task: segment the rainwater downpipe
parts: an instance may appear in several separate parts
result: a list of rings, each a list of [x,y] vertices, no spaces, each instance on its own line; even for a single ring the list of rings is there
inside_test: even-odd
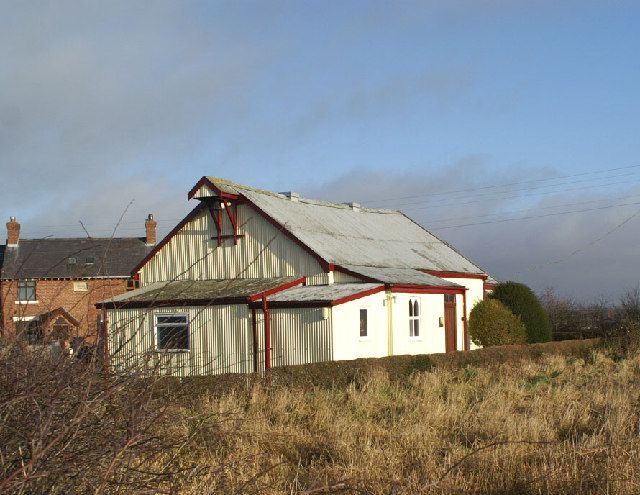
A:
[[[271,369],[271,336],[270,319],[270,315],[266,296],[262,296],[262,307],[264,314],[264,319],[265,321],[264,326],[265,348],[265,370]]]
[[[258,329],[257,322],[256,309],[252,307],[252,316],[253,338],[253,362],[254,372],[257,373],[258,371]]]

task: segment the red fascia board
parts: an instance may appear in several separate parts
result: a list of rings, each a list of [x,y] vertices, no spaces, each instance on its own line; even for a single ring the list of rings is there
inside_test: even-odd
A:
[[[384,291],[386,286],[382,285],[381,286],[363,291],[330,301],[325,300],[295,301],[269,301],[270,308],[310,308],[331,307],[342,304]],[[256,302],[254,300],[250,306],[258,308],[259,304]]]
[[[133,278],[141,270],[148,261],[152,258],[192,219],[203,209],[203,205],[199,204],[190,212],[157,244],[132,270],[131,275]]]
[[[107,309],[125,309],[167,307],[207,306],[227,305],[238,304],[247,304],[247,297],[232,297],[230,298],[206,299],[188,299],[166,300],[144,301],[136,301],[110,302],[95,304],[98,308],[103,306]]]
[[[238,199],[238,195],[223,192],[212,182],[204,175],[193,187],[188,193],[188,198],[190,201],[201,186],[205,185],[211,189],[219,196],[224,199],[228,199],[233,200]]]
[[[341,298],[334,300],[330,303],[331,306],[335,306],[337,305],[346,303],[355,300],[371,295],[381,292],[385,290],[385,285],[380,285],[382,286],[367,290]]]
[[[423,269],[416,269],[425,273],[442,278],[459,278],[480,279],[484,280],[488,279],[488,275],[484,274],[476,273],[470,273],[450,271],[443,271]]]
[[[299,239],[284,226],[259,207],[248,198],[242,195],[242,199],[248,203],[256,211],[287,237],[296,243],[304,250],[316,259],[325,271],[329,271],[333,264],[324,259],[310,247]]]
[[[247,299],[248,302],[253,302],[264,298],[268,296],[291,288],[303,284],[305,281],[305,276],[295,280],[272,288],[262,292],[251,295]]]
[[[392,292],[403,293],[432,294],[464,294],[467,288],[463,287],[419,286],[414,286],[391,284],[390,288]]]

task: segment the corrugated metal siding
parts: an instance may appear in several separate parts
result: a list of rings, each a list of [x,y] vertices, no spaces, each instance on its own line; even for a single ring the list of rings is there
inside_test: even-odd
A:
[[[217,239],[211,240],[218,235],[215,226],[208,211],[204,210],[191,221],[158,252],[141,270],[141,284],[145,285],[153,282],[181,279],[266,278],[285,276],[310,276],[323,272],[317,260],[310,255],[247,205],[238,205],[239,234],[245,234],[235,246],[232,239],[224,241],[222,245],[218,247]],[[226,212],[223,212],[223,234],[232,234],[233,230]]]
[[[116,371],[139,369],[177,376],[208,375],[226,373],[252,373],[254,369],[252,311],[245,305],[230,305],[225,306],[148,309],[108,310],[108,322],[110,361]],[[278,366],[319,362],[332,360],[333,353],[330,312],[328,319],[323,319],[323,308],[303,308],[299,309],[271,309],[271,328],[272,366]],[[190,325],[190,352],[155,352],[154,314],[188,314]],[[260,310],[256,310],[258,337],[258,371],[264,370],[264,313]]]
[[[229,305],[223,306],[147,309],[108,310],[109,347],[111,363],[116,370],[124,370],[141,366],[155,370],[160,373],[181,376],[228,373],[247,373],[253,371],[253,332],[251,324],[251,313],[246,305]],[[190,323],[190,352],[155,352],[154,314],[188,314]]]
[[[202,185],[195,193],[193,197],[194,198],[200,198],[211,197],[216,195],[208,186],[204,185]]]
[[[270,311],[271,319],[272,367],[329,361],[333,359],[333,349],[331,323],[331,310],[327,308],[328,318],[323,319],[323,308],[297,308],[295,309],[274,309]]]
[[[306,278],[305,285],[330,285],[330,275],[327,273],[320,273]]]
[[[362,280],[356,277],[337,270],[335,270],[334,273],[334,283],[355,283],[362,282]]]

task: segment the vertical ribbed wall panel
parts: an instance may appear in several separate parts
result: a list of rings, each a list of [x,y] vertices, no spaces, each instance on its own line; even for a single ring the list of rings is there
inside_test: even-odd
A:
[[[162,374],[170,374],[178,376],[201,375],[228,373],[247,373],[253,371],[253,333],[251,323],[251,314],[246,305],[228,305],[224,306],[194,307],[165,309],[128,309],[112,310],[108,311],[109,350],[111,365],[117,370],[122,371],[135,368],[153,370]],[[190,322],[190,352],[155,352],[154,314],[187,314]]]
[[[272,366],[293,365],[329,361],[333,359],[333,352],[331,322],[330,313],[325,320],[323,308],[300,308],[292,309],[271,309]]]
[[[235,246],[233,239],[227,239],[218,247],[216,226],[207,210],[203,210],[182,228],[141,270],[141,284],[145,285],[153,282],[182,279],[263,278],[286,276],[310,276],[324,272],[317,260],[253,210],[250,206],[240,204],[238,208],[238,233],[243,235]],[[233,230],[227,214],[223,211],[223,235],[233,234]]]
[[[334,283],[357,283],[362,282],[362,280],[352,275],[348,274],[345,273],[335,269],[334,274]]]

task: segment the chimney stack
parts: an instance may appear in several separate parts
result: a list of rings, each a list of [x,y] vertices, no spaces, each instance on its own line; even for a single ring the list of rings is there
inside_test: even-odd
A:
[[[11,216],[10,221],[6,224],[7,230],[7,241],[6,243],[7,247],[17,247],[19,242],[20,234],[20,224],[16,221],[16,217]]]
[[[157,241],[157,223],[154,219],[152,214],[149,214],[145,222],[146,234],[146,245],[151,246],[155,245]]]

